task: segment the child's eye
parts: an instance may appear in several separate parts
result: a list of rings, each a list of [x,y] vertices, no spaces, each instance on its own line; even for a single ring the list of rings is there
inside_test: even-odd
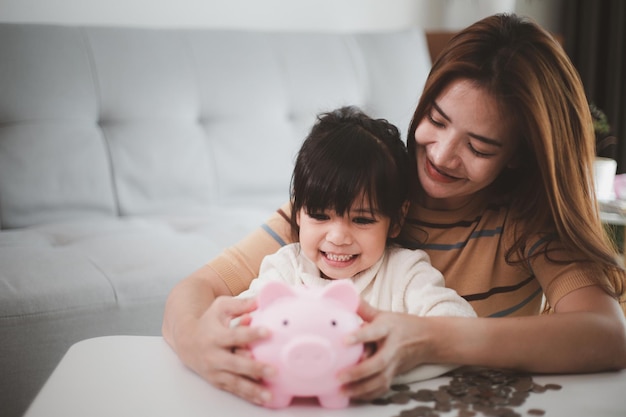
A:
[[[329,216],[327,214],[323,213],[308,213],[308,216],[313,219],[319,221],[329,220]]]
[[[372,224],[376,223],[376,219],[372,218],[364,217],[357,217],[353,219],[354,222],[358,224],[365,225]]]

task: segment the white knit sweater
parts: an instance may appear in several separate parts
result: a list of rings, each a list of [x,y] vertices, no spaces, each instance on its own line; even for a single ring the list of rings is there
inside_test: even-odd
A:
[[[446,288],[442,274],[431,265],[427,254],[420,250],[412,250],[391,246],[374,266],[351,278],[363,299],[373,306],[382,310],[407,313],[423,316],[475,316],[474,309],[452,289]],[[248,290],[244,291],[240,296],[247,297],[256,295],[261,286],[272,280],[277,280],[292,284],[302,284],[308,287],[322,287],[329,283],[330,279],[322,278],[316,265],[302,254],[299,244],[295,243],[284,246],[276,253],[266,257],[261,264],[259,277],[253,280]]]

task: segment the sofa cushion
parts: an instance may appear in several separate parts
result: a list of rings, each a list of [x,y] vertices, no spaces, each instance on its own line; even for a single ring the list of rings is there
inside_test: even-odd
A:
[[[209,210],[202,216],[123,218],[85,220],[32,227],[26,230],[1,232],[0,238],[0,317],[5,318],[57,314],[80,309],[131,305],[138,302],[163,301],[177,280],[192,272],[214,256],[226,245],[230,245],[262,223],[271,212],[261,209],[232,208],[228,210]]]
[[[317,114],[344,105],[358,105],[372,116],[386,118],[405,132],[431,64],[424,34],[420,29],[373,33],[319,33],[189,29],[156,29],[117,27],[74,27],[36,24],[0,23],[0,290],[0,364],[4,377],[0,379],[0,408],[8,417],[19,416],[71,344],[86,338],[112,334],[159,334],[166,296],[177,282],[202,266],[223,249],[251,232],[288,200],[290,178],[294,157]]]
[[[0,90],[7,93],[0,103],[0,214],[0,226],[5,229],[79,218],[165,214],[199,214],[211,207],[232,205],[277,206],[287,198],[293,158],[317,113],[348,104],[358,105],[376,117],[385,117],[405,131],[430,65],[424,34],[419,30],[372,34],[292,33],[122,28],[86,28],[34,25],[4,24],[0,26],[0,39],[16,39],[12,42],[0,42]]]
[[[115,214],[115,203],[111,181],[110,167],[102,134],[98,126],[98,103],[88,54],[77,29],[71,28],[25,27],[21,25],[0,25],[0,32],[0,64],[0,88],[3,98],[0,102],[0,228],[11,228],[87,216],[109,216]]]

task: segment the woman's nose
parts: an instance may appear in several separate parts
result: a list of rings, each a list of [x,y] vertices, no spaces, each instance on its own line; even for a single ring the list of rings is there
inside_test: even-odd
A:
[[[448,168],[455,168],[460,164],[459,151],[459,147],[461,143],[460,138],[451,134],[451,135],[441,138],[437,141],[431,144],[429,154],[431,160],[436,166]]]

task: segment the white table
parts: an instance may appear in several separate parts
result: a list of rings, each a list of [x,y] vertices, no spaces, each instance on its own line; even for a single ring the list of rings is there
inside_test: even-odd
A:
[[[311,402],[301,402],[282,410],[271,410],[251,404],[228,393],[215,388],[184,367],[161,337],[112,336],[85,340],[71,347],[28,410],[24,417],[160,417],[244,417],[285,416],[380,417],[397,415],[403,410],[420,404],[414,401],[406,405],[352,405],[346,409],[334,410],[323,409]],[[547,417],[597,417],[626,417],[626,371],[605,373],[577,375],[533,376],[534,381],[540,384],[556,383],[562,386],[562,390],[531,394],[523,405],[514,409],[524,417],[531,408],[545,409]],[[411,385],[413,389],[424,388],[434,389],[450,380],[447,376]],[[457,416],[457,411],[441,414],[441,416]]]

